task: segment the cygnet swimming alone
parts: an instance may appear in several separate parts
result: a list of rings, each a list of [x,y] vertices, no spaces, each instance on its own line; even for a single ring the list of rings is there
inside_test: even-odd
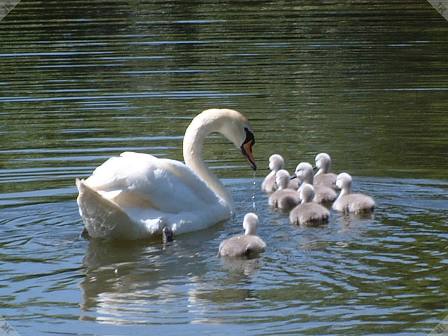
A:
[[[283,168],[284,164],[284,160],[282,156],[278,154],[274,154],[270,156],[269,161],[269,168],[271,171],[265,178],[262,183],[261,186],[262,191],[267,192],[265,193],[270,193],[274,192],[277,188],[276,189],[275,177],[277,172]]]
[[[309,184],[314,187],[314,202],[321,203],[330,204],[337,198],[337,194],[332,188],[321,185],[313,185],[314,177],[313,168],[310,163],[304,162],[300,162],[295,171],[295,176],[301,181]]]
[[[341,189],[339,196],[333,204],[332,208],[337,211],[345,212],[349,212],[358,214],[363,213],[369,213],[373,211],[375,207],[375,202],[372,197],[359,193],[352,193],[352,177],[347,173],[342,173],[337,176],[336,183],[337,187]]]
[[[314,194],[314,190],[313,186],[307,183],[303,183],[299,190],[300,196],[302,200],[300,204],[295,207],[290,213],[289,217],[290,223],[303,226],[313,226],[327,223],[330,215],[329,211],[323,206],[317,203],[313,202]]]
[[[268,200],[269,205],[273,207],[286,211],[290,210],[300,203],[300,198],[299,194],[296,190],[288,189],[288,185],[290,181],[290,177],[289,173],[285,170],[279,170],[276,175],[276,183],[278,188],[275,192],[271,194]]]
[[[219,256],[228,257],[250,257],[255,256],[264,251],[266,247],[266,243],[262,239],[256,235],[256,228],[259,222],[257,214],[251,213],[247,213],[244,218],[243,225],[244,230],[245,228],[245,234],[232,237],[221,242],[218,252]]]
[[[333,189],[337,189],[336,182],[337,175],[330,172],[331,164],[331,158],[329,154],[325,153],[318,153],[315,158],[315,165],[318,170],[314,177],[314,186],[320,185],[332,188]]]

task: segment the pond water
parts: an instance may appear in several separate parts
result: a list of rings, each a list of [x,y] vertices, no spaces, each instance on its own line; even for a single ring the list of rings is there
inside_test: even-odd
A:
[[[448,169],[448,57],[448,24],[426,1],[326,1],[319,4],[313,1],[150,1],[67,0],[63,1],[21,1],[0,23],[0,313],[20,335],[194,335],[198,334],[291,335],[425,335],[448,315]],[[253,187],[252,171],[236,149],[219,136],[212,136],[206,144],[205,159],[231,192],[236,204],[236,218],[205,231],[181,236],[166,246],[156,242],[115,243],[83,240],[76,200],[75,177],[86,177],[107,158],[123,151],[137,151],[182,160],[182,138],[189,121],[199,112],[212,106],[238,109],[251,120],[257,142],[254,151],[259,166]],[[321,150],[332,154],[335,170],[353,173],[355,189],[372,195],[379,205],[373,217],[364,219],[332,213],[330,224],[324,227],[304,229],[289,225],[287,217],[268,208],[266,195],[258,191],[271,153],[283,154],[291,171],[299,161],[310,161]],[[243,214],[253,210],[252,193],[256,188],[255,209],[261,219],[259,234],[268,244],[267,250],[259,259],[226,261],[215,256],[221,240],[241,232]]]

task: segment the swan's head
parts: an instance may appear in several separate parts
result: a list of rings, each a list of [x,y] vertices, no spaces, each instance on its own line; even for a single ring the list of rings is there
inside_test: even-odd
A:
[[[255,139],[252,131],[247,127],[244,128],[245,134],[245,138],[241,146],[240,147],[242,154],[247,158],[252,169],[255,170],[257,169],[254,157],[252,148],[255,143]]]
[[[315,160],[316,167],[319,169],[321,169],[326,172],[327,172],[330,170],[331,162],[331,157],[326,153],[320,153],[316,155]]]
[[[312,183],[313,177],[313,168],[311,164],[307,162],[302,162],[297,165],[297,166],[295,170],[295,174],[291,177],[291,179],[296,178],[303,182],[304,181],[310,183]]]
[[[195,151],[195,146],[202,145],[204,138],[209,134],[215,132],[219,132],[232,142],[236,147],[240,149],[243,154],[248,160],[252,168],[256,171],[256,165],[252,150],[255,140],[251,127],[246,117],[234,110],[228,109],[209,109],[204,111],[195,117],[187,128],[184,139],[184,158],[186,152],[190,154]],[[185,157],[185,162],[189,161]]]
[[[302,204],[303,203],[311,202],[313,199],[315,195],[314,189],[313,186],[307,183],[303,183],[299,189],[300,199],[302,200]]]
[[[352,184],[352,177],[347,173],[343,172],[338,175],[336,181],[336,186],[340,189],[350,189]]]
[[[243,227],[245,230],[245,235],[255,235],[256,233],[256,229],[259,222],[258,216],[254,213],[247,213],[244,218],[243,223]]]
[[[284,167],[284,160],[282,156],[278,154],[274,154],[269,157],[269,169],[272,171],[278,171]]]
[[[226,109],[221,109],[218,118],[222,116],[222,122],[219,129],[221,133],[225,135],[236,147],[240,149],[242,153],[247,159],[252,169],[255,170],[257,169],[253,153],[253,147],[255,143],[255,137],[249,122],[245,116],[238,112],[234,110]]]
[[[276,173],[275,177],[275,181],[278,188],[279,189],[285,189],[287,188],[289,183],[290,177],[289,173],[285,170],[280,170]]]

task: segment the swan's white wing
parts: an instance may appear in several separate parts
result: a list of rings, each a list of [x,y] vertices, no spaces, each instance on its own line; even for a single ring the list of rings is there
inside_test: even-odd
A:
[[[164,213],[177,213],[185,211],[189,212],[220,201],[213,191],[186,166],[179,161],[157,158],[151,155],[130,152],[126,152],[117,157],[111,158],[96,169],[86,182],[89,186],[93,188],[103,196],[126,208],[152,209]]]

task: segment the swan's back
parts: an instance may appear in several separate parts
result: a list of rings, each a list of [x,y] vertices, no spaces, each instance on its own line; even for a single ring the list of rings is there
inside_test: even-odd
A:
[[[288,183],[288,189],[296,190],[296,192],[299,188],[301,183],[299,180],[299,179],[296,178],[291,180]]]
[[[290,189],[282,189],[276,191],[270,195],[268,202],[271,207],[283,210],[289,210],[293,208],[300,203],[300,197],[298,192],[294,190]]]
[[[220,244],[219,249],[219,255],[226,257],[249,257],[254,256],[265,251],[266,245],[262,239],[255,235],[240,235],[225,240]]]
[[[337,175],[333,173],[322,173],[324,174],[315,175],[313,184],[316,186],[323,186],[331,188],[335,190],[337,189],[336,183]]]
[[[133,221],[123,209],[115,203],[105,198],[99,193],[81,180],[77,179],[76,183],[79,193],[77,200],[80,214],[82,217],[89,236],[95,238],[108,238],[135,239],[135,237],[147,237],[149,234],[144,225],[132,225]],[[158,228],[153,231],[157,231]]]
[[[300,200],[299,193],[294,190],[288,189],[288,184],[290,180],[290,174],[285,170],[279,170],[276,175],[276,184],[278,188],[269,198],[269,205],[275,208],[278,208],[284,210],[290,210],[301,201]]]
[[[156,210],[172,212],[181,211],[189,207],[194,207],[202,203],[213,203],[217,201],[217,197],[204,182],[193,173],[190,168],[178,161],[166,159],[160,159],[151,155],[131,152],[124,152],[118,157],[112,157],[95,169],[91,176],[85,180],[87,184],[109,199],[120,198],[122,202],[131,202],[130,207],[139,207],[139,204],[132,203],[133,198],[150,202]],[[118,205],[122,203],[117,200]]]
[[[326,208],[319,204],[313,202],[309,202],[300,204],[293,209],[290,213],[289,218],[291,223],[294,224],[304,226],[315,226],[327,223],[329,218],[330,213]]]
[[[334,189],[321,185],[314,185],[315,194],[314,201],[318,203],[330,204],[334,202],[337,198],[337,194]]]
[[[276,177],[276,173],[275,171],[271,171],[265,178],[262,183],[261,186],[262,191],[266,192],[267,193],[273,193],[276,189],[276,185],[275,181]]]
[[[373,212],[375,207],[375,202],[372,197],[359,193],[352,193],[346,195],[340,196],[333,205],[333,209],[344,212],[349,212],[358,214],[367,213]]]

